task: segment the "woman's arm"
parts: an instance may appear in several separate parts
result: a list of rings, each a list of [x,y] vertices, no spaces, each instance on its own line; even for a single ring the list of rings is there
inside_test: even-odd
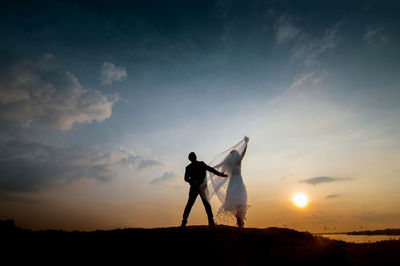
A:
[[[242,160],[247,150],[247,146],[249,139],[246,135],[244,138],[245,143],[245,147],[242,153],[241,154],[241,160]]]

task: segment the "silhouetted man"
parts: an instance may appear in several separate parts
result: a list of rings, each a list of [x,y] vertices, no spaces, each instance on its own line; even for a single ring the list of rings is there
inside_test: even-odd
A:
[[[206,211],[208,218],[208,222],[210,226],[214,225],[212,210],[210,205],[204,194],[200,189],[200,185],[203,184],[204,180],[206,177],[206,171],[209,171],[219,176],[228,177],[223,172],[221,173],[205,164],[203,161],[197,161],[196,153],[191,152],[188,157],[191,162],[186,168],[185,173],[184,180],[190,184],[189,198],[186,206],[184,211],[183,218],[181,226],[184,227],[186,226],[188,216],[195,201],[198,195],[200,195],[202,201]]]

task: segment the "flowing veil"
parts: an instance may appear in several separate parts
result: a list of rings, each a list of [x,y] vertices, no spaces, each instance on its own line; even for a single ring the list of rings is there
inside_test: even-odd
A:
[[[228,185],[229,178],[217,176],[210,172],[208,172],[206,180],[205,195],[210,203],[212,196],[216,195],[221,203],[224,204],[226,197],[226,193]],[[213,158],[213,160],[208,165],[214,168],[220,172],[225,172],[229,176],[231,176],[229,164],[226,161],[227,158],[231,151],[236,150],[241,155],[247,145],[244,140],[242,140],[232,147],[219,154]]]

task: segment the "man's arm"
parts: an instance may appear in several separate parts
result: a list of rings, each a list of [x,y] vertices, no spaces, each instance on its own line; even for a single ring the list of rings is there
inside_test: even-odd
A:
[[[184,178],[185,182],[191,183],[190,182],[190,177],[187,169],[186,167],[185,172]]]
[[[203,162],[207,171],[214,173],[216,175],[223,177],[227,177],[227,175],[218,171],[211,167],[207,165]]]

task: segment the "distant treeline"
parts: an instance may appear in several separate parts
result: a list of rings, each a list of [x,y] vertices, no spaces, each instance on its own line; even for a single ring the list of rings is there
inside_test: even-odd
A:
[[[400,229],[384,229],[380,230],[375,230],[357,231],[349,232],[346,234],[351,235],[400,235]]]

